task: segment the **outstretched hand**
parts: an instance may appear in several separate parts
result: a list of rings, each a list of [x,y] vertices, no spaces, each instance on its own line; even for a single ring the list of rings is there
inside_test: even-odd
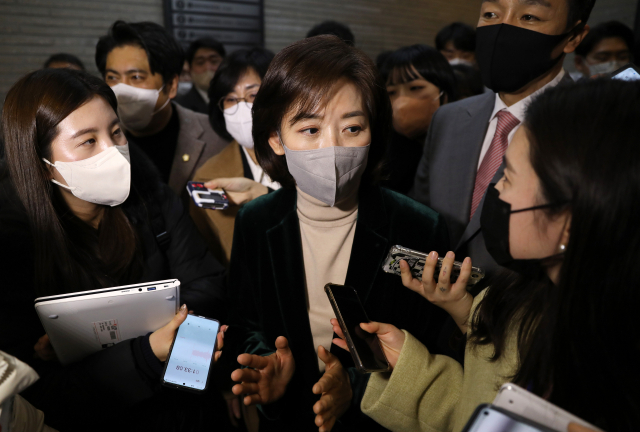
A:
[[[413,277],[409,266],[403,259],[400,264],[402,282],[404,286],[419,294],[435,305],[447,311],[453,318],[464,335],[467,331],[467,326],[473,300],[472,296],[466,290],[467,284],[471,274],[472,266],[471,259],[468,257],[463,261],[457,281],[451,285],[450,278],[456,254],[450,251],[445,255],[437,282],[434,275],[438,259],[438,252],[431,252],[426,260],[421,281]]]
[[[316,416],[315,423],[319,428],[319,432],[330,432],[336,421],[348,410],[353,395],[348,374],[337,357],[327,351],[323,346],[318,347],[318,356],[326,365],[325,372],[318,382],[312,388],[313,393],[322,395],[319,401],[315,403],[313,409]]]
[[[281,398],[284,394],[287,386],[295,371],[295,362],[286,337],[280,336],[275,342],[276,352],[268,356],[263,356],[248,354],[241,354],[238,358],[238,362],[248,368],[235,370],[231,375],[232,380],[240,383],[233,386],[232,391],[235,395],[245,394],[244,401],[245,405],[266,404],[274,402]]]
[[[230,204],[239,206],[268,193],[268,188],[265,186],[250,179],[242,177],[236,177],[234,178],[221,178],[210,180],[204,184],[206,188],[213,189],[223,189],[228,197]]]
[[[396,327],[390,324],[375,322],[361,323],[360,326],[364,331],[377,335],[381,343],[385,355],[392,369],[395,368],[405,339],[404,333]],[[349,349],[344,335],[337,319],[333,317],[330,321],[334,331],[340,338],[333,339],[333,343],[337,346],[348,351]]]

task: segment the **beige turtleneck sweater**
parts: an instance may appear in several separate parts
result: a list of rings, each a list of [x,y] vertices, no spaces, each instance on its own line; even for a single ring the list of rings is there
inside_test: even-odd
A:
[[[355,232],[358,209],[357,192],[352,196],[333,208],[303,192],[297,188],[297,214],[299,219],[306,284],[307,300],[307,306],[314,345],[316,349],[321,345],[329,351],[332,341],[333,331],[329,320],[335,316],[331,306],[323,287],[328,283],[343,285],[345,281]],[[321,373],[325,370],[325,364],[318,357],[318,365]]]

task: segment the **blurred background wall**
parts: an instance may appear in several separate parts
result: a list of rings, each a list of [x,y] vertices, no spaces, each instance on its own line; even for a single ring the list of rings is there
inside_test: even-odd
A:
[[[0,0],[0,102],[14,82],[22,75],[40,67],[49,55],[59,52],[67,52],[79,56],[89,70],[97,74],[93,58],[95,43],[115,20],[139,21],[148,20],[163,24],[163,0]],[[477,23],[480,0],[264,0],[265,34],[266,47],[276,52],[291,43],[302,38],[313,25],[329,18],[349,24],[356,38],[356,45],[373,58],[380,52],[415,43],[434,44],[434,36],[441,27],[456,20],[472,24]],[[598,0],[590,23],[615,19],[633,27],[638,0]],[[572,70],[572,57],[564,64]]]

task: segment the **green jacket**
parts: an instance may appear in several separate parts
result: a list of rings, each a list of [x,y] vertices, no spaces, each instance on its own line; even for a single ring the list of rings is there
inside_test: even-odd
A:
[[[467,344],[463,369],[460,364],[447,356],[435,355],[418,340],[405,330],[406,338],[397,363],[392,373],[376,373],[371,376],[362,403],[362,411],[394,432],[438,432],[461,431],[478,405],[492,402],[502,384],[509,382],[517,370],[517,339],[513,326],[507,338],[505,352],[498,360],[492,361],[493,345],[477,345]],[[486,293],[486,289],[474,298],[471,317]]]
[[[298,431],[317,431],[312,406],[319,398],[310,391],[320,377],[308,316],[303,259],[299,223],[296,206],[297,194],[295,189],[282,189],[253,201],[242,208],[237,215],[229,275],[231,303],[234,307],[230,322],[239,343],[238,351],[266,355],[275,351],[274,342],[279,335],[287,337],[296,362],[296,370],[285,396],[278,402],[261,408],[261,430]],[[444,312],[402,285],[400,277],[384,273],[381,268],[390,247],[397,244],[418,250],[445,253],[449,247],[447,230],[442,218],[429,208],[397,193],[377,187],[362,187],[360,191],[358,219],[345,283],[356,289],[371,320],[391,323],[409,330],[423,343],[437,353],[442,328],[448,318]],[[331,350],[349,370],[354,396],[351,407],[334,430],[385,430],[360,412],[360,404],[369,376],[357,373],[349,353],[332,345]]]

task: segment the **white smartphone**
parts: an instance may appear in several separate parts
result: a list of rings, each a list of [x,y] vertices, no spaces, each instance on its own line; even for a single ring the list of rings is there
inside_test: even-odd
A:
[[[601,430],[576,416],[535,395],[532,393],[512,383],[507,383],[502,386],[493,402],[493,405],[507,410],[511,412],[555,430],[562,431],[566,431],[569,423],[575,423],[597,431]]]
[[[208,387],[210,373],[214,359],[214,355],[216,348],[217,336],[221,324],[216,320],[194,315],[188,315],[186,319],[179,327],[169,353],[162,376],[162,384],[166,386],[196,392],[205,391]]]
[[[462,432],[557,432],[540,424],[508,411],[493,405],[483,404],[478,406],[466,425]]]

